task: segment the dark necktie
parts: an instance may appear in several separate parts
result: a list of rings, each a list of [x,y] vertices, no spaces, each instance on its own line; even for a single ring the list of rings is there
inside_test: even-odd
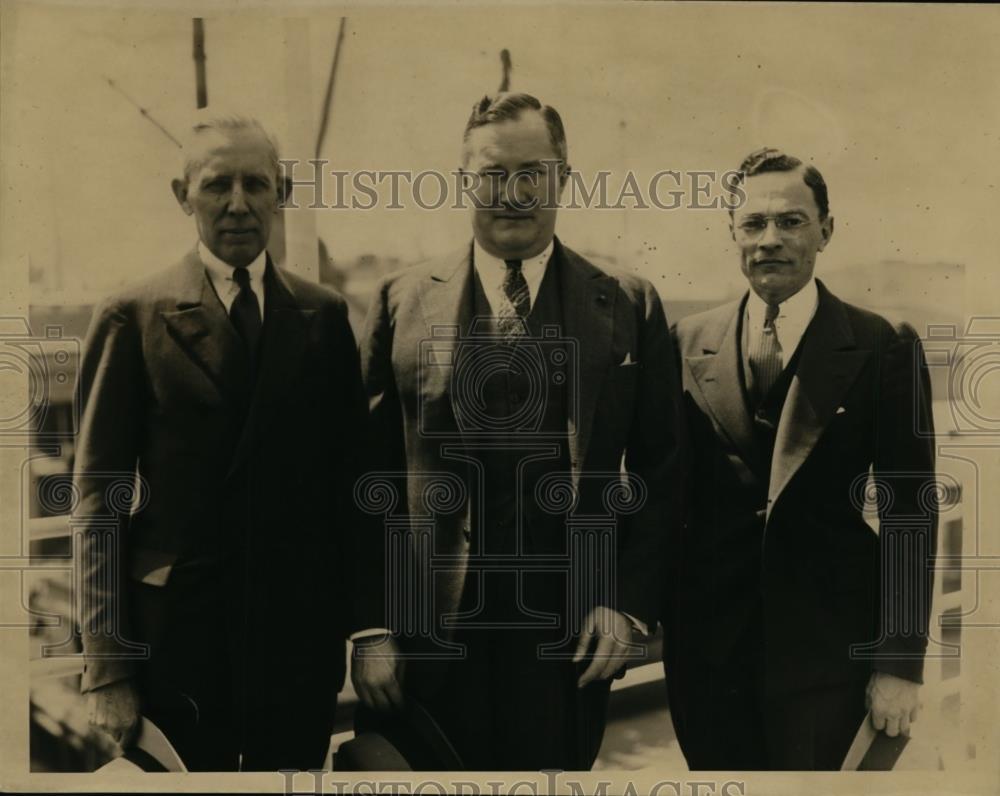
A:
[[[234,299],[230,308],[230,318],[232,322],[247,348],[251,363],[255,362],[262,325],[261,313],[258,298],[251,288],[249,272],[245,267],[234,268],[233,279],[239,288],[239,292]]]
[[[530,311],[530,292],[525,278],[522,271],[522,260],[505,260],[506,270],[502,285],[504,297],[498,312],[498,329],[501,335],[506,338],[522,337],[526,332],[523,321],[528,315]]]
[[[782,350],[774,323],[779,311],[779,304],[767,304],[762,331],[751,344],[749,359],[753,377],[753,390],[757,403],[763,402],[783,370]]]

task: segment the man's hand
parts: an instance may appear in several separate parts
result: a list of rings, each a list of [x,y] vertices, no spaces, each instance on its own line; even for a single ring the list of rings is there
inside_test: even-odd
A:
[[[590,663],[578,680],[578,687],[582,688],[594,680],[611,678],[626,662],[631,643],[632,629],[630,621],[622,614],[604,606],[596,606],[587,616],[573,659],[574,664],[585,657],[595,638],[596,643]]]
[[[919,698],[919,684],[883,672],[874,672],[868,684],[866,698],[867,706],[871,712],[873,726],[877,730],[884,730],[888,736],[895,737],[901,732],[908,737],[911,724],[916,721],[921,705]]]
[[[106,733],[120,746],[124,748],[134,740],[138,732],[140,720],[139,699],[135,685],[131,679],[125,679],[108,684],[87,693],[88,718],[91,724]]]
[[[355,691],[364,704],[372,710],[387,711],[401,708],[403,703],[401,684],[403,664],[396,642],[391,635],[382,634],[360,638],[354,641],[352,660],[351,678]]]

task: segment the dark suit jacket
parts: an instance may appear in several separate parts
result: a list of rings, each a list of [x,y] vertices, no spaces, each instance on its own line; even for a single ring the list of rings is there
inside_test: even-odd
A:
[[[682,320],[674,331],[682,362],[685,411],[690,445],[689,516],[676,553],[678,584],[668,615],[667,672],[673,710],[681,715],[690,696],[684,688],[684,674],[702,666],[724,667],[763,650],[767,692],[779,693],[856,680],[874,668],[920,682],[926,641],[936,539],[937,505],[931,487],[934,481],[934,441],[914,430],[931,428],[929,379],[919,339],[909,325],[894,326],[880,316],[842,302],[820,284],[817,311],[802,340],[798,365],[780,417],[770,472],[764,472],[753,452],[753,423],[744,394],[738,332],[746,298]],[[863,516],[865,478],[872,468],[879,496],[880,535],[875,534]]]
[[[580,496],[576,515],[591,510],[611,516],[617,521],[617,566],[613,606],[654,626],[662,582],[660,564],[666,538],[678,518],[674,499],[678,476],[679,386],[669,334],[659,297],[650,283],[629,273],[607,273],[556,241],[549,267],[558,269],[564,325],[562,336],[576,342],[578,354],[578,388],[571,384],[577,403],[567,419],[570,480]],[[432,587],[419,587],[430,617],[424,633],[447,641],[453,629],[444,619],[458,611],[470,558],[470,541],[484,524],[483,518],[470,517],[470,496],[478,489],[475,472],[459,459],[470,440],[455,421],[452,363],[458,346],[470,344],[467,335],[473,305],[471,244],[454,253],[399,272],[382,280],[372,303],[361,344],[362,368],[378,438],[379,469],[403,475],[403,500],[395,511],[413,518],[430,516],[430,549],[414,549],[413,573],[431,570],[424,563],[431,551],[448,565],[435,567]],[[613,515],[600,492],[621,471],[623,459],[625,468],[639,477],[646,486],[645,502],[636,513]],[[429,511],[427,486],[440,477],[454,484],[456,499]],[[462,339],[440,334],[446,327],[461,329]],[[406,672],[412,684],[419,665],[418,660]],[[422,353],[430,343],[434,351],[432,359]],[[388,617],[389,627],[400,630],[393,616]]]
[[[241,343],[194,250],[176,265],[102,303],[95,311],[80,364],[81,426],[75,464],[83,593],[82,630],[86,662],[85,691],[139,672],[134,641],[153,644],[154,658],[143,663],[183,690],[185,678],[223,653],[232,653],[234,682],[243,677],[244,691],[259,702],[331,710],[345,673],[344,635],[378,620],[366,614],[365,580],[351,575],[365,565],[350,493],[359,471],[356,456],[366,417],[358,358],[344,302],[336,293],[268,264],[265,276],[265,312],[256,384],[249,382]],[[143,491],[131,509],[119,490],[134,473],[142,479]],[[107,488],[117,478],[119,493]]]

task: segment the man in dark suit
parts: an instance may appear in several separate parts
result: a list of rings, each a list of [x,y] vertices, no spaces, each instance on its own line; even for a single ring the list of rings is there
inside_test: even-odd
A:
[[[828,245],[834,229],[825,182],[816,169],[778,151],[766,148],[745,159],[737,188],[746,198],[731,214],[731,230],[750,289],[740,300],[682,320],[677,327],[691,457],[688,521],[675,553],[676,586],[667,616],[666,666],[673,719],[685,758],[694,769],[837,769],[870,705],[874,726],[896,736],[915,719],[926,644],[936,537],[934,442],[917,431],[930,428],[930,386],[920,343],[914,329],[842,302],[813,276],[816,255]],[[880,528],[875,533],[862,515],[866,495],[877,497]]]
[[[182,261],[103,302],[95,311],[79,369],[82,425],[76,455],[82,598],[81,628],[86,664],[83,682],[93,721],[127,747],[141,713],[162,728],[191,770],[268,770],[321,767],[329,742],[336,697],[345,676],[345,635],[381,619],[353,613],[351,605],[365,606],[364,581],[348,577],[359,562],[351,489],[359,473],[355,458],[366,415],[358,356],[341,297],[275,266],[264,249],[284,191],[275,145],[257,121],[228,117],[198,124],[185,147],[185,174],[172,182],[177,201],[197,223],[200,242]],[[109,479],[141,486],[130,508],[108,488]]]
[[[379,441],[380,468],[401,476],[402,509],[410,524],[388,547],[404,551],[387,581],[389,634],[373,635],[356,648],[352,678],[365,705],[381,710],[381,729],[392,736],[394,711],[413,698],[435,718],[467,769],[588,769],[595,759],[603,733],[609,680],[628,659],[633,628],[652,628],[663,577],[658,563],[677,508],[671,497],[677,469],[679,388],[668,329],[655,288],[640,277],[595,266],[554,238],[556,206],[567,176],[566,138],[558,113],[529,95],[504,93],[477,103],[465,129],[463,167],[474,202],[473,240],[454,253],[391,275],[377,289],[362,338],[362,368]]]

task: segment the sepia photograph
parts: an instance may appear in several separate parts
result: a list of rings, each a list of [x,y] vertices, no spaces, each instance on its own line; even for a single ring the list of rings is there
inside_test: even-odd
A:
[[[1000,228],[992,217],[1000,168],[1000,15],[992,5],[714,2],[148,2],[5,0],[0,5],[0,517],[1,788],[19,792],[162,792],[564,794],[997,793],[1000,721],[1000,454]]]

